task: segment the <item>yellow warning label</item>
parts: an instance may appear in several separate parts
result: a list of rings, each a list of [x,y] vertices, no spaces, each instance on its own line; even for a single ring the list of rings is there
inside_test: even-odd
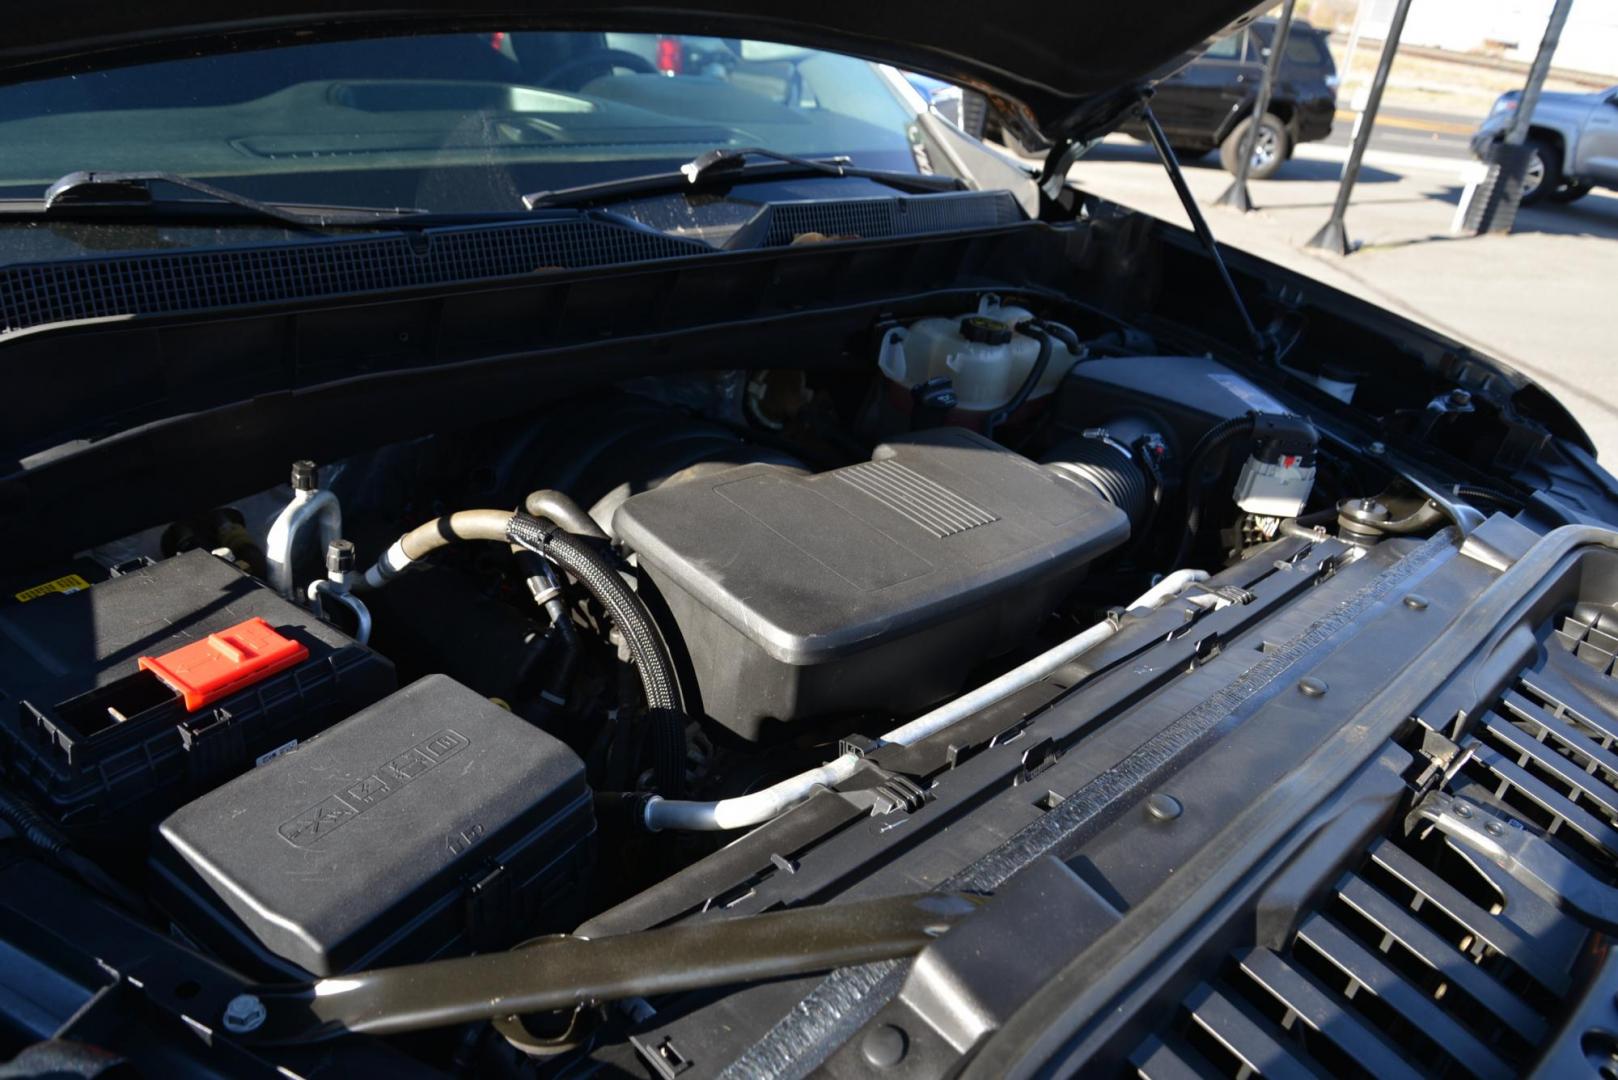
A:
[[[77,574],[70,574],[14,594],[17,601],[22,602],[30,601],[51,593],[72,593],[90,587],[90,583]]]

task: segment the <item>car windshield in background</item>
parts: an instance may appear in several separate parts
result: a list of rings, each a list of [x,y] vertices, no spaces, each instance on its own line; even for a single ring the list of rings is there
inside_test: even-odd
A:
[[[0,88],[0,199],[39,199],[51,182],[75,170],[161,171],[190,176],[265,202],[414,208],[442,212],[521,212],[522,194],[668,170],[716,147],[762,146],[801,157],[845,156],[862,168],[917,172],[910,113],[876,66],[851,57],[748,40],[636,34],[532,32],[406,37],[313,44],[177,60]]]

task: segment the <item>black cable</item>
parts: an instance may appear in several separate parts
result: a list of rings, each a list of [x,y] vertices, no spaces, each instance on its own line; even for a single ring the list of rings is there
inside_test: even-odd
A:
[[[668,710],[653,711],[647,719],[649,729],[648,736],[651,747],[653,774],[661,791],[668,794],[678,794],[683,787],[687,752],[687,741],[684,715]]]
[[[0,820],[9,825],[19,839],[53,859],[94,889],[133,912],[144,912],[146,905],[142,900],[106,873],[100,866],[74,849],[66,837],[31,803],[17,794],[0,789]]]
[[[1523,499],[1498,490],[1477,484],[1462,483],[1454,485],[1453,492],[1456,497],[1468,501],[1485,501],[1504,508],[1514,513],[1520,512],[1527,506]]]
[[[1198,440],[1189,456],[1185,476],[1186,498],[1186,521],[1180,543],[1169,567],[1170,571],[1182,568],[1191,553],[1199,530],[1205,484],[1204,475],[1209,459],[1229,442],[1251,433],[1255,422],[1252,414],[1229,418],[1211,428]]]
[[[1146,508],[1145,517],[1139,527],[1140,536],[1137,545],[1144,542],[1151,533],[1162,507],[1164,491],[1164,478],[1155,458],[1150,443],[1152,437],[1144,436],[1135,441],[1131,448],[1135,460],[1151,480],[1151,493]]]

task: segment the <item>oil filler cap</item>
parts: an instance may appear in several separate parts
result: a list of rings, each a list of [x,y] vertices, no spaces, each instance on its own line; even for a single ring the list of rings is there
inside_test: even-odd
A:
[[[264,678],[293,666],[308,658],[308,647],[279,633],[261,617],[254,617],[156,657],[141,656],[138,661],[139,670],[150,672],[182,697],[187,711],[194,712]]]

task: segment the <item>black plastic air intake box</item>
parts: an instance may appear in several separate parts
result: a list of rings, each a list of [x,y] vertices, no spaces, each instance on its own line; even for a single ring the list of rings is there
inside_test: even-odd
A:
[[[561,929],[574,914],[572,901],[588,864],[595,821],[582,763],[565,745],[445,675],[424,677],[296,749],[181,808],[161,824],[152,862],[152,895],[182,931],[229,961],[250,969],[326,975],[511,945],[516,935]]]
[[[1028,638],[1092,560],[1127,539],[1128,519],[1111,504],[991,441],[961,428],[938,428],[879,446],[870,462],[811,476],[772,465],[746,465],[633,496],[614,515],[615,533],[634,550],[677,622],[697,680],[703,711],[750,740],[766,736],[773,723],[851,711],[912,712],[959,690],[974,664]]]
[[[183,802],[391,692],[397,684],[391,663],[211,554],[194,550],[66,595],[51,594],[0,610],[0,748],[7,777],[63,822],[145,829]],[[177,650],[207,648],[216,641],[220,665],[204,674],[224,676],[212,691],[190,695],[164,682],[155,669]],[[292,653],[251,671],[251,657],[230,641],[232,629],[257,620]],[[228,676],[231,663],[240,663],[245,674],[233,683]]]
[[[1141,416],[1140,429],[1156,431],[1171,440],[1171,448],[1184,455],[1207,429],[1221,421],[1255,411],[1263,413],[1284,413],[1292,411],[1247,377],[1206,356],[1156,356],[1096,357],[1077,365],[1060,385],[1054,399],[1056,425],[1077,433],[1128,416]]]

